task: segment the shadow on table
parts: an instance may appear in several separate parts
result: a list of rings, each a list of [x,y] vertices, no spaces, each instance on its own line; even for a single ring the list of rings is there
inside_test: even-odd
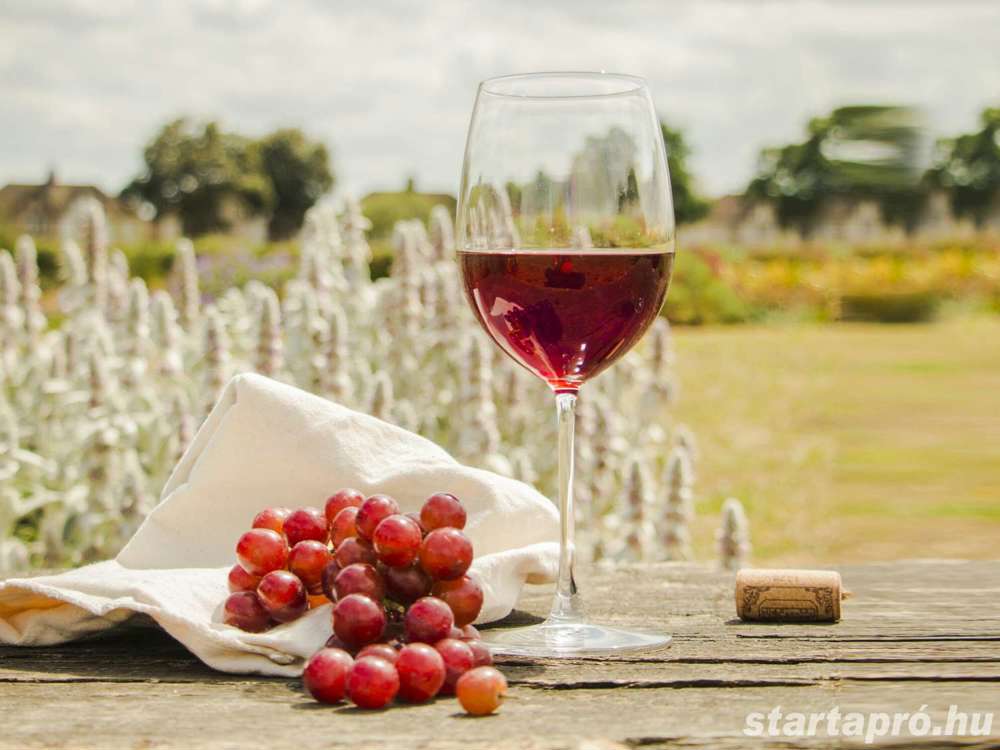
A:
[[[191,653],[179,642],[149,620],[136,618],[129,623],[81,640],[52,646],[26,647],[0,646],[0,666],[11,671],[65,676],[69,680],[76,678],[83,680],[98,678],[106,680],[127,682],[136,681],[187,682],[192,681],[239,682],[263,680],[288,681],[290,689],[301,692],[300,681],[296,679],[223,673],[210,668]],[[515,610],[506,619],[482,627],[485,632],[498,627],[511,627],[534,624],[543,619],[529,613]],[[520,667],[535,671],[535,665]]]
[[[522,610],[514,609],[507,617],[495,622],[476,626],[480,631],[487,632],[494,629],[527,626],[538,624],[544,621],[544,617]]]
[[[126,625],[83,640],[50,646],[30,647],[0,647],[0,664],[4,669],[22,672],[38,672],[86,679],[101,678],[117,681],[178,681],[235,680],[241,676],[217,672],[203,663],[170,635],[157,627]]]

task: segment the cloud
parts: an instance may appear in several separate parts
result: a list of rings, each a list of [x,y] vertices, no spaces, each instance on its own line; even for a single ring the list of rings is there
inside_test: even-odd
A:
[[[748,0],[705,0],[699,3],[585,0],[556,4],[532,1],[411,3],[400,0],[352,4],[307,0],[220,0],[109,3],[92,0],[9,0],[0,7],[2,38],[17,41],[0,49],[0,88],[5,110],[4,138],[0,140],[0,179],[40,179],[50,164],[67,180],[94,182],[114,191],[140,170],[141,148],[166,119],[182,114],[220,119],[226,127],[256,135],[281,125],[298,125],[332,146],[342,186],[357,192],[397,186],[410,174],[426,189],[455,190],[476,83],[502,73],[558,69],[604,69],[645,75],[661,114],[685,129],[694,148],[693,167],[706,189],[716,193],[741,188],[750,176],[760,147],[800,137],[807,119],[842,103],[873,100],[922,105],[936,131],[947,134],[973,127],[978,110],[996,100],[1000,79],[994,51],[1000,46],[1000,6],[992,2],[752,2]]]

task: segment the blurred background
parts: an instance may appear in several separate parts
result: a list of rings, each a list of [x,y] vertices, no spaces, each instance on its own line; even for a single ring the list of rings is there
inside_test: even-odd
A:
[[[0,384],[0,572],[83,562],[113,553],[154,503],[170,467],[230,374],[254,368],[420,431],[467,460],[552,488],[551,440],[544,388],[464,336],[472,324],[452,278],[450,229],[468,119],[480,79],[534,70],[609,70],[647,77],[662,121],[679,227],[675,273],[661,324],[643,347],[596,386],[581,441],[587,523],[595,557],[732,558],[779,564],[923,557],[994,557],[1000,520],[1000,6],[990,0],[849,2],[469,2],[336,4],[301,0],[207,0],[164,3],[7,0],[0,9],[0,88],[6,111],[0,143]],[[434,394],[407,386],[416,367],[436,373]],[[662,419],[633,435],[629,415],[647,414],[651,398]],[[448,407],[471,387],[477,407],[460,419]],[[384,331],[405,334],[411,352],[386,351]],[[515,413],[511,403],[523,391],[541,415]],[[477,368],[473,386],[452,373],[463,365]]]

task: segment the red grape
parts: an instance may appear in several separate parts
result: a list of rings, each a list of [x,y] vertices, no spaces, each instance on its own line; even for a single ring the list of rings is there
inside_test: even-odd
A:
[[[314,540],[306,540],[298,543],[291,549],[288,559],[288,567],[291,572],[300,578],[310,593],[319,593],[322,588],[322,577],[324,569],[333,557],[325,543]]]
[[[327,640],[325,644],[325,648],[336,648],[347,652],[350,654],[354,654],[357,650],[356,648],[349,646],[335,635],[331,635]]]
[[[435,583],[432,589],[432,594],[446,602],[451,608],[453,612],[456,626],[460,628],[473,622],[479,614],[483,604],[484,595],[482,589],[476,581],[466,574],[459,578]]]
[[[261,632],[268,629],[271,624],[270,614],[262,604],[257,594],[252,591],[239,591],[232,594],[225,600],[223,620],[228,625],[234,626],[247,632]]]
[[[407,611],[404,618],[404,623],[407,639],[411,642],[435,643],[440,640],[447,637],[454,622],[453,614],[449,606],[441,600],[434,597],[423,597],[412,604]]]
[[[332,523],[335,518],[342,509],[349,507],[359,507],[363,503],[365,498],[364,494],[354,489],[346,488],[348,489],[342,489],[327,499],[324,510],[326,519],[328,524]]]
[[[294,620],[301,616],[306,610],[308,605],[305,587],[299,578],[288,571],[279,570],[270,572],[262,578],[257,590],[261,602],[275,620],[282,623]]]
[[[322,574],[321,583],[324,594],[331,601],[336,601],[337,597],[335,587],[335,580],[341,569],[336,560],[331,559],[325,567]]]
[[[284,522],[291,513],[291,509],[283,507],[266,508],[256,515],[251,524],[252,528],[261,528],[273,530],[279,533],[283,533],[283,526]]]
[[[357,658],[361,658],[367,656],[373,656],[381,658],[394,665],[398,658],[399,652],[394,648],[388,644],[382,643],[374,643],[366,646],[358,652]]]
[[[361,594],[369,597],[380,604],[385,595],[385,588],[382,577],[372,565],[363,563],[355,563],[340,570],[334,582],[334,588],[337,600],[353,594]]]
[[[324,648],[314,654],[307,663],[303,672],[303,684],[310,694],[318,701],[325,703],[336,703],[343,699],[346,691],[347,678],[354,661],[350,654],[343,650],[336,648]]]
[[[338,601],[333,610],[333,627],[335,635],[348,645],[357,648],[376,641],[382,636],[387,620],[383,606],[367,596],[360,594],[349,594]]]
[[[334,557],[338,565],[343,568],[356,563],[365,563],[374,565],[378,562],[378,558],[370,542],[356,537],[348,537],[336,549]]]
[[[357,535],[355,521],[358,511],[358,507],[346,507],[339,512],[329,526],[329,532],[332,544],[335,548],[346,539]]]
[[[420,703],[428,700],[436,695],[444,683],[446,675],[445,663],[441,655],[432,647],[423,643],[415,643],[405,646],[399,653],[395,664],[399,679],[399,696],[410,703]]]
[[[434,647],[443,658],[446,669],[446,677],[444,687],[446,693],[453,692],[457,681],[464,673],[473,668],[475,661],[474,653],[466,642],[450,638],[446,638],[435,643]]]
[[[473,625],[469,624],[462,627],[462,635],[460,639],[465,641],[476,640],[481,640],[481,634]]]
[[[430,593],[432,583],[430,578],[417,566],[409,567],[392,567],[387,569],[385,573],[385,580],[387,587],[387,592],[390,599],[404,605],[408,605],[420,598]]]
[[[462,531],[451,527],[444,527],[433,530],[424,539],[419,553],[421,567],[435,580],[452,580],[460,577],[468,570],[473,558],[472,544]]]
[[[355,661],[348,675],[347,682],[347,694],[351,701],[361,708],[372,709],[381,708],[391,702],[399,690],[400,682],[394,665],[383,659],[372,656],[365,656]]]
[[[453,527],[457,529],[463,529],[467,520],[466,512],[460,501],[450,493],[441,492],[433,495],[426,500],[420,511],[421,526],[428,532],[441,527]]]
[[[504,675],[492,666],[483,666],[472,669],[461,676],[456,684],[456,691],[459,702],[468,713],[474,715],[488,715],[497,709],[502,702],[507,690],[507,683]]]
[[[235,564],[230,570],[228,576],[228,585],[229,591],[233,593],[241,591],[255,591],[260,580],[260,576],[256,576],[249,573],[239,564]]]
[[[493,664],[493,659],[490,650],[482,640],[465,640],[464,642],[469,646],[473,653],[475,667],[484,666],[489,666]]]
[[[241,536],[236,547],[236,552],[239,563],[250,574],[260,576],[285,567],[289,550],[284,537],[279,533],[269,529],[251,529]]]
[[[284,522],[284,533],[288,540],[289,545],[293,546],[304,540],[314,540],[326,543],[328,539],[327,523],[323,512],[316,508],[308,507],[293,511]]]
[[[366,540],[371,540],[376,528],[380,522],[389,516],[401,512],[397,503],[393,498],[385,495],[377,494],[368,498],[360,507],[355,521],[357,530],[358,536]]]
[[[413,512],[408,512],[403,515],[413,520],[420,526],[422,535],[426,535],[427,531],[423,526],[421,522],[419,513]]]
[[[372,537],[373,546],[379,558],[384,564],[395,567],[410,565],[416,558],[419,552],[423,536],[420,525],[403,515],[395,514],[383,519],[376,528]]]

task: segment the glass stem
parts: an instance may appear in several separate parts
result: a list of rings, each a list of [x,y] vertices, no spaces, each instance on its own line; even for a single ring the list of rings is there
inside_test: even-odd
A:
[[[560,554],[556,592],[549,617],[550,621],[583,620],[582,604],[578,596],[574,570],[575,562],[575,518],[573,488],[574,468],[574,444],[576,392],[557,392],[556,403],[558,430],[558,480],[560,523]]]

